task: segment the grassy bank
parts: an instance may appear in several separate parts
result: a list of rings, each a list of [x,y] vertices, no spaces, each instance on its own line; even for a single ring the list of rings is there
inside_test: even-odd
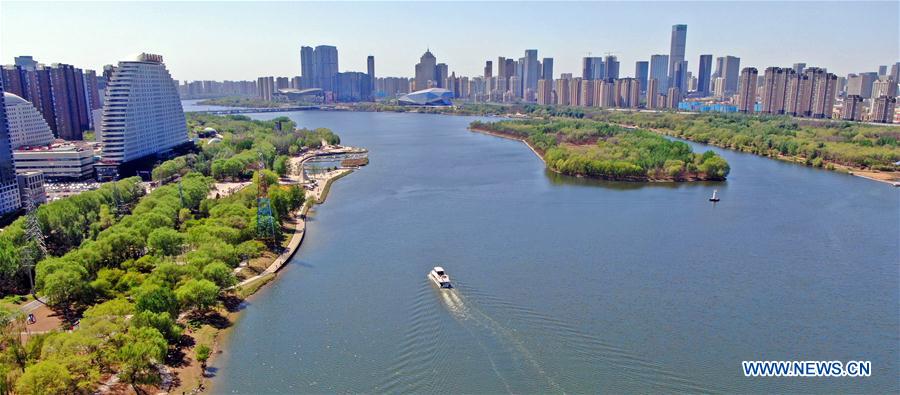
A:
[[[711,151],[701,154],[692,153],[691,147],[682,142],[668,140],[648,131],[628,129],[620,126],[589,120],[554,118],[556,119],[501,121],[488,123],[476,121],[470,125],[471,129],[523,140],[543,158],[548,168],[562,174],[611,180],[640,182],[653,181],[677,181],[724,180],[730,170],[726,161]]]

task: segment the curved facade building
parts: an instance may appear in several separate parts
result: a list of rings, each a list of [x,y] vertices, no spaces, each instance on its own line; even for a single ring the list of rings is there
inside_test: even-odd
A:
[[[162,55],[140,54],[135,60],[119,62],[107,84],[101,122],[102,160],[108,164],[120,164],[162,152],[187,142],[188,138],[185,116],[175,84],[163,62]]]
[[[452,92],[446,89],[438,88],[430,88],[410,93],[399,98],[398,100],[400,105],[452,105]]]
[[[46,121],[38,110],[29,102],[16,95],[6,92],[4,94],[4,100],[10,136],[10,143],[13,150],[23,146],[42,146],[50,144],[54,138],[52,132]]]

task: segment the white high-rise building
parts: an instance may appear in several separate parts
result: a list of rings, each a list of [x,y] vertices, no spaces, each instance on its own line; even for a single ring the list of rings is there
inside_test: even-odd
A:
[[[107,85],[102,116],[102,159],[104,163],[119,164],[165,151],[188,141],[186,121],[175,83],[164,65],[162,55],[141,53],[135,60],[119,62]]]
[[[10,136],[10,145],[13,150],[23,146],[38,146],[47,145],[51,143],[53,139],[52,131],[46,121],[41,114],[33,104],[16,95],[4,91],[4,100]]]

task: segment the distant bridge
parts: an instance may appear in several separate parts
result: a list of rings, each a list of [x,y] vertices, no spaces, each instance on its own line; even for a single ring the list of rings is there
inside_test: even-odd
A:
[[[238,108],[219,110],[207,110],[189,111],[192,112],[219,115],[253,113],[281,112],[294,111],[317,110],[321,108],[320,106],[296,106],[292,107],[264,108]]]

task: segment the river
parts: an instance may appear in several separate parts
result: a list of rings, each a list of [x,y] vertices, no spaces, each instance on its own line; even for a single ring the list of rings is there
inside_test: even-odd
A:
[[[860,178],[715,148],[733,168],[726,183],[640,184],[594,182],[549,174],[539,159],[522,143],[467,131],[471,117],[412,114],[310,111],[250,115],[263,120],[286,114],[304,127],[332,127],[346,144],[370,149],[370,165],[334,184],[327,202],[313,210],[303,247],[274,282],[252,297],[212,368],[216,393],[379,392],[513,393],[606,392],[898,392],[898,362],[900,358],[900,189]],[[745,378],[740,367],[743,360],[871,360],[873,371],[869,378]],[[458,287],[449,291],[437,290],[426,281],[425,274],[434,265],[444,265]],[[722,201],[713,205],[707,199],[716,188]]]

